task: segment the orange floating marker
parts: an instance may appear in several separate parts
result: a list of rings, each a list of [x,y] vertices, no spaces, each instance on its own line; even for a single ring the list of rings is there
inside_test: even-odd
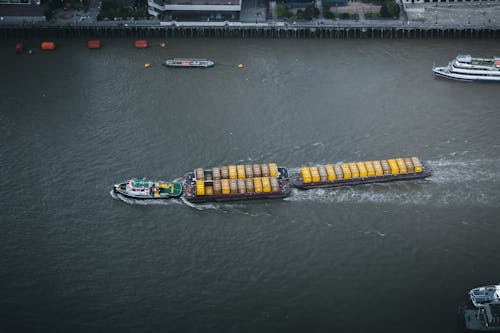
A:
[[[143,49],[148,47],[148,42],[145,40],[139,40],[135,41],[135,47],[139,49]]]
[[[24,49],[24,45],[21,43],[17,43],[16,46],[16,53],[20,54],[21,53],[22,53]]]
[[[41,45],[41,49],[44,50],[55,50],[56,46],[54,42],[42,42]]]
[[[91,40],[87,42],[87,45],[89,49],[97,49],[101,48],[102,44],[101,44],[100,40]]]

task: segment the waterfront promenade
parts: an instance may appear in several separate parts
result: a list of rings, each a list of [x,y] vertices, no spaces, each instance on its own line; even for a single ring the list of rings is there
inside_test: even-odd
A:
[[[0,21],[0,33],[7,37],[13,31],[37,31],[42,35],[54,33],[65,36],[129,36],[190,37],[301,37],[323,38],[380,37],[384,38],[403,37],[500,37],[500,4],[458,4],[442,3],[412,4],[403,6],[402,13],[398,19],[366,19],[361,11],[359,20],[331,20],[322,18],[306,21],[264,20],[260,22],[233,22],[161,21],[157,19],[141,20],[113,20],[97,21],[96,17],[100,4],[100,0],[92,0],[93,8],[86,13],[78,12],[68,15],[63,12],[56,14],[53,20],[48,22],[32,22],[28,21],[16,22]]]

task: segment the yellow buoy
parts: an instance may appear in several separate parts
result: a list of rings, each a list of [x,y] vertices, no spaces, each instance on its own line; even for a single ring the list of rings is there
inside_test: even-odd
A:
[[[148,63],[144,64],[145,69],[146,68],[149,68],[151,66],[149,65],[151,64]]]
[[[238,67],[239,68],[243,68],[244,67],[243,64],[239,64]]]

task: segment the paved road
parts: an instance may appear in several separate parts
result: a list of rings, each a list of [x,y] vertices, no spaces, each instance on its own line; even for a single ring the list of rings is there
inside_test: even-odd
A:
[[[215,27],[259,27],[304,28],[327,27],[350,28],[414,28],[427,29],[431,28],[452,29],[500,29],[500,4],[487,5],[452,5],[448,4],[428,5],[406,5],[406,13],[396,20],[366,20],[360,14],[360,20],[336,20],[320,19],[309,21],[286,22],[274,20],[265,20],[265,8],[259,7],[258,0],[247,1],[245,22],[161,22],[156,19],[147,20],[117,21],[97,21],[96,17],[100,9],[102,0],[90,0],[90,8],[88,12],[75,11],[71,17],[60,15],[56,15],[54,22],[36,23],[23,23],[27,24],[34,24],[38,26],[98,26],[102,27],[109,26],[152,27],[156,26]],[[12,24],[12,22],[0,22],[0,24]]]

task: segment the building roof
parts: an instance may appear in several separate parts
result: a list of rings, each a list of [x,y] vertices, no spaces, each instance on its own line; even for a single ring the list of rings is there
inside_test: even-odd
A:
[[[31,17],[44,16],[44,10],[42,6],[29,4],[0,4],[0,16],[5,17],[14,16],[23,17],[21,16]]]
[[[239,0],[165,0],[165,5],[171,5],[169,4],[176,5],[238,5],[242,2]]]

